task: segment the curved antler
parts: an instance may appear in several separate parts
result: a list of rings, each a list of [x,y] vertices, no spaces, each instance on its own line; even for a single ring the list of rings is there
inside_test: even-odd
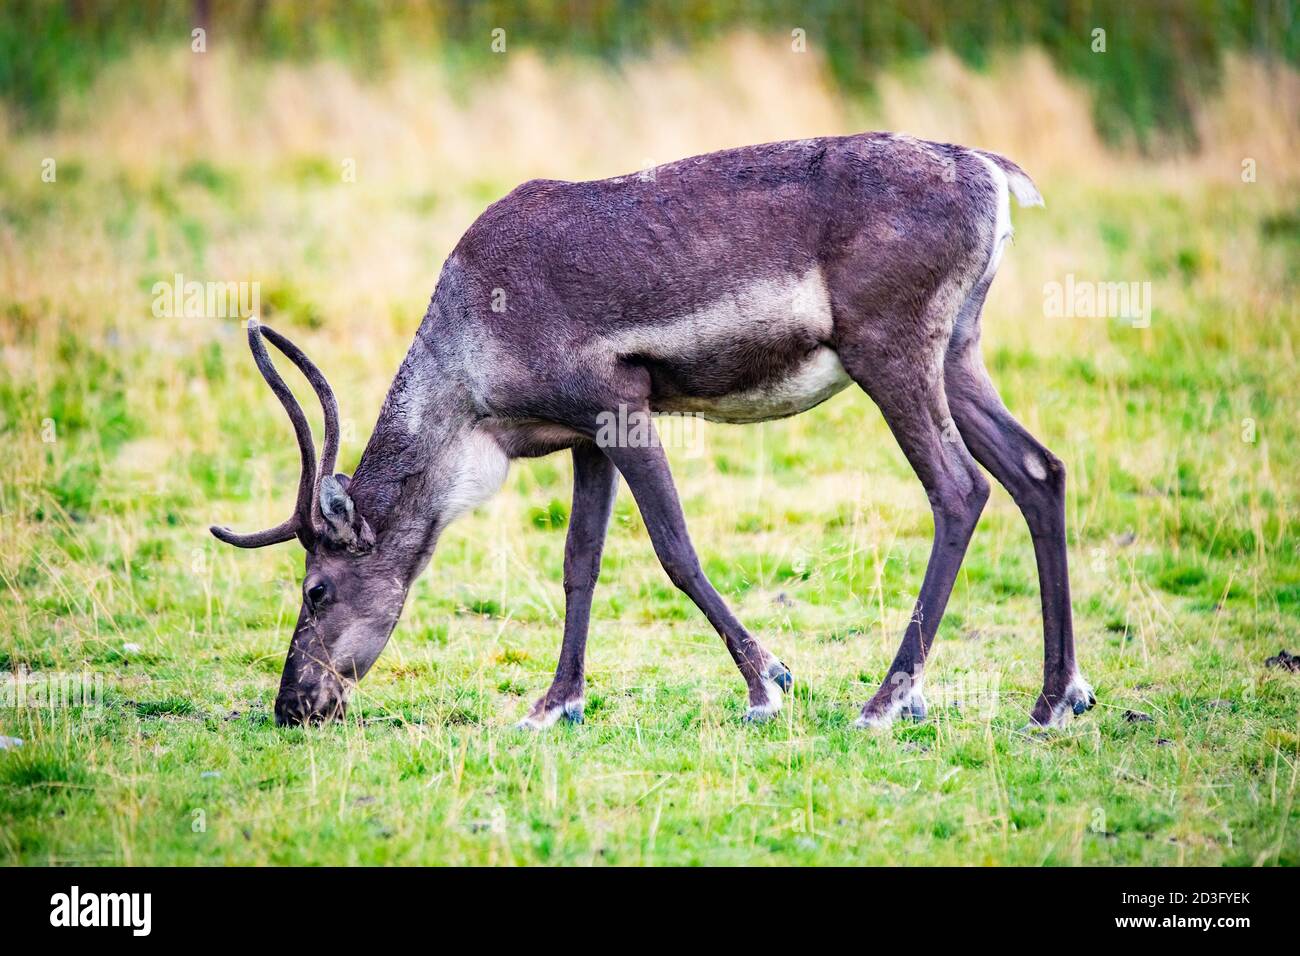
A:
[[[241,548],[255,548],[290,540],[296,536],[309,548],[316,534],[315,493],[318,474],[332,473],[337,454],[339,435],[337,403],[331,388],[318,368],[291,342],[269,327],[262,326],[254,316],[248,320],[248,342],[258,368],[291,419],[300,450],[301,471],[294,513],[289,519],[270,529],[249,534],[239,534],[215,525],[209,530],[218,539]],[[296,365],[308,379],[322,404],[325,418],[325,452],[318,472],[311,429],[300,405],[274,366],[263,341],[263,336],[268,339]]]
[[[339,418],[337,401],[332,389],[324,375],[299,348],[281,334],[267,326],[261,326],[262,334],[295,364],[306,378],[315,392],[322,407],[324,422],[324,444],[320,462],[313,485],[312,500],[312,528],[319,527],[319,485],[322,477],[334,474],[340,438]]]

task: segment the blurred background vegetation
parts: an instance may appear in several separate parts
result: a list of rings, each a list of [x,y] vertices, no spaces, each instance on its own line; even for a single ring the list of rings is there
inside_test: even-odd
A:
[[[949,48],[969,66],[983,67],[997,51],[1029,45],[1044,49],[1059,69],[1086,82],[1095,97],[1094,121],[1108,142],[1131,138],[1144,147],[1195,145],[1193,103],[1221,80],[1224,53],[1238,51],[1296,62],[1300,55],[1300,27],[1291,0],[858,0],[690,0],[680,3],[669,0],[411,0],[311,0],[297,3],[250,0],[7,0],[0,21],[0,93],[26,122],[52,122],[60,95],[85,89],[104,65],[140,44],[169,43],[198,24],[208,28],[213,44],[237,43],[251,55],[299,61],[334,56],[373,76],[412,55],[434,55],[472,68],[489,69],[492,55],[486,39],[494,28],[506,29],[511,44],[615,60],[665,44],[690,47],[743,27],[781,33],[800,28],[823,52],[832,78],[849,93],[869,93],[880,72],[939,48]],[[1107,31],[1105,57],[1080,40],[1099,26]]]

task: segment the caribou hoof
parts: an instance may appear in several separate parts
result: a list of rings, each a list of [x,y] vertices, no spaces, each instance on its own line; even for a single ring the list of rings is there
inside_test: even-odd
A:
[[[541,731],[552,726],[562,719],[574,724],[582,724],[584,719],[584,702],[582,698],[577,698],[561,704],[547,705],[545,698],[539,700],[530,713],[514,725],[515,730]]]
[[[752,690],[750,697],[751,702],[742,720],[748,724],[755,724],[765,722],[775,716],[781,710],[781,687],[774,678],[764,678],[761,683],[762,698],[755,703]]]
[[[1069,714],[1080,716],[1093,708],[1097,701],[1096,695],[1086,680],[1076,673],[1063,692],[1051,693],[1045,688],[1039,698],[1031,715],[1027,730],[1036,730],[1062,726]]]
[[[855,729],[871,730],[888,728],[893,723],[893,717],[887,714],[869,712],[865,709],[855,720],[853,724]]]
[[[926,718],[928,711],[926,702],[921,692],[915,691],[907,702],[899,710],[899,718],[910,719],[915,722],[921,722]]]
[[[929,711],[918,681],[905,695],[896,698],[892,695],[886,699],[880,699],[879,694],[864,706],[854,724],[857,729],[877,729],[889,727],[898,718],[909,719],[915,722],[923,721]]]

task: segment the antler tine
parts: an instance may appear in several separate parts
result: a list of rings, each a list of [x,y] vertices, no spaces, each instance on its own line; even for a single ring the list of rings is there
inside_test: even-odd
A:
[[[322,406],[324,421],[324,445],[317,475],[317,482],[323,476],[333,474],[337,458],[340,435],[338,405],[332,389],[325,376],[301,350],[284,336],[268,326],[262,325],[261,330],[263,335],[295,364],[307,379],[315,392]]]
[[[297,513],[295,515],[275,527],[259,532],[244,534],[236,533],[225,527],[211,526],[210,531],[214,536],[225,543],[242,548],[258,548],[291,540],[297,536],[299,524]]]

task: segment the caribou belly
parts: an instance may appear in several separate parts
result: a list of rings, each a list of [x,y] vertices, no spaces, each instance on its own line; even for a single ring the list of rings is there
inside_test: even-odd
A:
[[[780,376],[743,390],[717,396],[674,396],[655,403],[655,411],[698,414],[711,421],[742,424],[787,417],[808,410],[843,390],[851,381],[834,350],[823,346],[814,350],[800,363],[793,366]]]
[[[814,266],[801,273],[778,273],[743,284],[676,318],[623,328],[601,341],[618,358],[647,364],[658,381],[651,402],[652,411],[700,414],[711,421],[749,423],[790,416],[809,409],[842,390],[851,381],[833,349],[817,343],[827,342],[834,332],[830,298],[820,269]],[[765,375],[758,370],[766,365],[770,369]]]

